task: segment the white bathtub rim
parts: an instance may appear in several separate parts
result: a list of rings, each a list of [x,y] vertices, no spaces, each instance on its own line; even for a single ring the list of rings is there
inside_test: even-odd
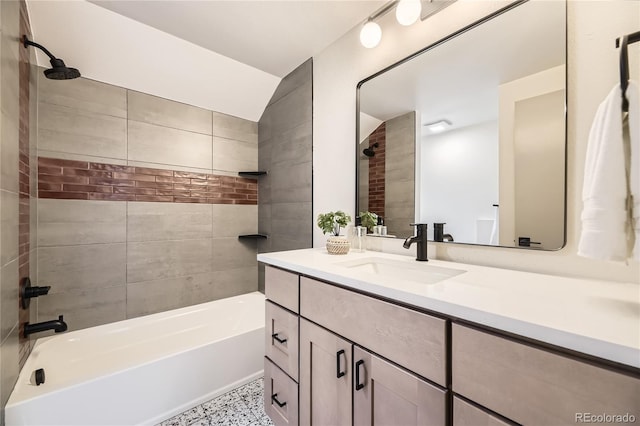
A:
[[[208,342],[204,344],[190,347],[188,349],[176,351],[166,355],[148,360],[148,361],[139,363],[132,366],[123,368],[103,374],[97,375],[87,379],[47,392],[47,394],[54,393],[81,386],[104,379],[104,378],[124,373],[170,358],[198,349],[201,349],[207,346],[215,344],[225,340],[231,339],[238,336],[230,336],[226,338]],[[43,396],[44,395],[37,395],[30,397],[22,398],[18,401],[12,401],[13,392],[12,392],[6,406],[11,406],[18,405],[32,401]],[[248,331],[251,332],[266,328],[264,327],[258,327]],[[28,367],[26,363],[24,367]],[[205,403],[208,399],[204,401]]]
[[[151,358],[133,365],[93,376],[86,379],[51,390],[45,393],[55,393],[63,390],[85,385],[108,377],[123,373],[176,356],[230,339],[237,337],[237,335],[231,335],[191,346],[185,349],[179,349],[163,355]],[[43,396],[42,394],[38,394],[28,397],[21,395],[19,401],[14,401],[14,395],[15,389],[18,385],[25,386],[25,384],[19,382],[22,374],[19,374],[18,380],[14,386],[7,402],[6,406],[17,406],[34,400]],[[106,328],[125,321],[133,321],[137,320],[144,321],[145,318],[153,315],[163,315],[170,311],[156,313],[130,319],[74,331],[66,334],[75,333],[90,333],[92,329],[99,328]],[[63,335],[54,335],[37,339],[33,350],[50,340],[57,338],[63,337]],[[35,369],[29,357],[23,367],[26,371],[30,371],[29,377],[31,377]],[[187,311],[202,305],[218,302],[216,300],[212,301],[177,309],[172,311]],[[249,333],[266,328],[264,324],[254,327],[247,327],[244,333]],[[227,298],[228,299],[257,294],[264,298],[264,294],[257,292],[252,292]]]

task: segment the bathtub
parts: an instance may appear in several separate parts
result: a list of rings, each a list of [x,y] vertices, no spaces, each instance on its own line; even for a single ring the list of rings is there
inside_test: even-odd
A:
[[[155,424],[236,387],[260,377],[263,373],[265,315],[263,294],[256,292],[189,307],[39,339],[23,368],[5,409],[6,425],[122,425]],[[44,368],[46,381],[39,386],[34,385],[34,370]]]

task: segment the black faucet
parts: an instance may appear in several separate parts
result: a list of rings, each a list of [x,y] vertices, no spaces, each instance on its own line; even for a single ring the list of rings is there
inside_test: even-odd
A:
[[[48,330],[54,330],[55,333],[63,332],[67,330],[67,324],[63,320],[63,315],[59,315],[58,320],[47,321],[33,324],[25,323],[23,332],[23,336],[26,338],[31,334],[40,332]]]
[[[417,254],[416,261],[428,261],[427,254],[427,224],[410,224],[416,227],[416,236],[410,237],[405,240],[403,244],[403,248],[409,249],[412,243],[417,243]]]

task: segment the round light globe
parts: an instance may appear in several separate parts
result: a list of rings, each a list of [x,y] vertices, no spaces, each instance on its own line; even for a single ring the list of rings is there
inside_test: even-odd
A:
[[[421,10],[421,0],[400,0],[396,7],[396,18],[399,23],[404,26],[408,26],[412,24],[417,21],[420,16]]]
[[[382,33],[380,26],[376,23],[372,21],[368,21],[362,28],[360,34],[360,40],[362,45],[367,48],[372,48],[376,47],[379,43],[381,39]]]

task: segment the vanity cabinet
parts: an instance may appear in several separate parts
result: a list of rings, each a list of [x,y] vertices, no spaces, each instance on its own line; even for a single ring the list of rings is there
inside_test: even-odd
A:
[[[640,420],[640,378],[552,352],[462,325],[452,324],[452,388],[454,392],[503,416],[523,425],[573,425],[577,423],[588,423],[583,416],[593,414],[626,415]]]
[[[570,425],[595,422],[588,420],[598,415],[625,416],[620,419],[640,420],[640,372],[633,369],[621,369],[599,360],[568,354],[523,338],[515,337],[455,318],[439,317],[316,279],[267,266],[265,290],[268,299],[266,303],[265,410],[276,425],[443,425],[462,426]]]
[[[442,426],[446,424],[446,391],[439,388],[400,368],[323,328],[301,318],[300,327],[300,413],[299,417],[301,425],[401,425],[405,426],[418,425],[435,425]]]
[[[264,410],[276,426],[289,426],[298,425],[298,393],[299,333],[298,298],[299,276],[293,273],[267,266],[265,270],[265,294],[267,298],[265,309],[265,350],[264,373]]]

